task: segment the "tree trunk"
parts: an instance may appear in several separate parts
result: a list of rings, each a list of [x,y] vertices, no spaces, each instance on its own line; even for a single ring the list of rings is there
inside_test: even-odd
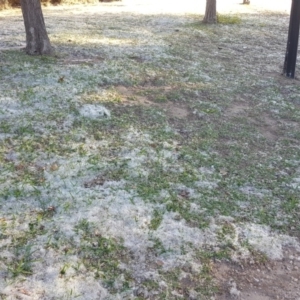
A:
[[[24,22],[26,34],[26,47],[25,49],[27,54],[33,55],[37,55],[50,54],[53,52],[48,35],[46,29],[42,11],[41,6],[40,0],[21,0],[21,6]]]
[[[217,23],[216,8],[216,0],[206,0],[206,8],[205,15],[203,21],[203,23],[209,23],[207,24]]]

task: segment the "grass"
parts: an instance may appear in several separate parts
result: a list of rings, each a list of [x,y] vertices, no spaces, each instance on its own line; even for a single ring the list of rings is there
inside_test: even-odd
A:
[[[0,51],[1,92],[0,101],[0,283],[1,297],[11,297],[20,285],[35,298],[80,299],[147,299],[210,299],[218,293],[218,284],[213,275],[215,261],[248,260],[263,264],[266,260],[283,258],[282,248],[299,244],[299,179],[300,175],[299,126],[299,83],[280,76],[285,46],[287,16],[274,13],[244,14],[237,9],[236,14],[219,13],[219,25],[204,26],[194,14],[139,14],[112,11],[110,6],[80,6],[80,15],[73,15],[71,6],[62,14],[50,7],[45,10],[51,39],[58,55],[54,57],[30,57],[17,50]],[[13,12],[0,18],[9,28],[0,47],[24,40],[13,25],[19,23]],[[110,111],[110,116],[82,115],[85,105],[103,106]]]
[[[119,292],[129,287],[131,279],[129,274],[128,274],[119,268],[119,261],[124,260],[127,255],[124,247],[112,239],[101,236],[95,229],[93,225],[89,223],[86,219],[82,219],[75,227],[75,232],[82,236],[81,245],[77,248],[75,252],[80,258],[84,266],[89,270],[93,272],[96,279],[101,279],[106,287],[114,293]],[[64,265],[59,273],[65,276],[68,265]],[[114,284],[121,274],[122,280],[121,286]],[[70,245],[68,252],[74,251]]]
[[[223,25],[236,25],[241,23],[241,18],[239,16],[235,15],[222,15],[218,14],[217,18],[218,22],[219,23]]]
[[[16,257],[14,262],[9,266],[8,265],[8,270],[14,278],[19,276],[22,275],[28,276],[33,274],[32,267],[33,260],[32,257],[33,252],[31,250],[31,245],[27,245],[26,247],[22,247],[21,249],[17,248],[16,251]]]

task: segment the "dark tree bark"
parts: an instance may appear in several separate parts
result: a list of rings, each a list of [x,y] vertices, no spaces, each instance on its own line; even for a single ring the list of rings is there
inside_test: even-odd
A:
[[[295,78],[295,74],[297,59],[298,45],[299,41],[300,19],[300,2],[297,0],[293,0],[292,3],[290,16],[290,20],[288,36],[287,46],[285,58],[284,67],[283,73],[288,77],[293,78]]]
[[[214,24],[212,23],[217,23],[216,6],[216,0],[206,0],[206,8],[205,15],[203,21],[203,23]]]
[[[21,6],[24,22],[26,34],[26,46],[25,50],[27,54],[33,55],[37,55],[50,54],[53,52],[49,38],[46,29],[43,14],[42,12],[40,0],[21,0]]]

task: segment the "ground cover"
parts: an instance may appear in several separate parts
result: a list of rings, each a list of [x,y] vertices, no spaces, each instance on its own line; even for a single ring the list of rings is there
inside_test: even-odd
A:
[[[300,85],[298,80],[290,80],[281,76],[289,18],[284,5],[263,7],[254,1],[247,8],[232,1],[220,5],[220,25],[206,26],[200,23],[201,18],[190,1],[179,7],[150,2],[125,1],[111,4],[47,7],[44,11],[47,27],[57,54],[53,57],[29,57],[18,49],[24,44],[24,30],[19,10],[2,11],[0,18],[0,143],[0,299],[270,299],[295,299],[299,296],[300,238],[299,197],[300,178]]]

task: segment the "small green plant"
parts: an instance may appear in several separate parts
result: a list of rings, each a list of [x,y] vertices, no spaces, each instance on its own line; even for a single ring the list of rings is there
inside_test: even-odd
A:
[[[59,272],[61,276],[62,276],[66,275],[67,269],[70,267],[69,264],[66,263],[61,267]]]
[[[157,95],[156,97],[155,95],[154,102],[161,103],[165,103],[169,100],[168,99],[166,95]]]
[[[218,236],[220,240],[227,239],[233,239],[235,237],[236,231],[233,225],[228,222],[228,223],[223,224],[220,231],[218,232]]]
[[[149,228],[153,230],[155,230],[159,227],[161,223],[163,218],[163,213],[158,210],[154,210],[153,216],[150,223]]]
[[[153,242],[153,246],[149,248],[157,255],[160,255],[167,252],[168,251],[164,246],[160,239],[159,238],[155,238],[151,237],[148,239],[151,240]]]
[[[300,202],[299,198],[295,195],[292,194],[288,196],[287,199],[284,200],[282,204],[282,208],[283,208],[285,212],[291,214],[291,213],[295,213],[297,208],[299,207],[300,203]]]
[[[89,234],[92,228],[92,224],[86,219],[81,219],[77,225],[75,225],[74,230],[77,234],[79,233],[83,233],[84,235],[85,236]]]
[[[75,250],[81,260],[76,266],[72,267],[78,270],[81,264],[83,264],[87,270],[94,272],[96,278],[101,278],[105,284],[111,291],[115,291],[114,282],[121,274],[124,276],[125,280],[122,287],[125,288],[130,280],[130,276],[128,272],[120,269],[119,264],[123,259],[128,258],[126,250],[124,246],[113,239],[104,237],[95,231],[94,224],[85,219],[83,219],[75,226],[74,231],[81,236],[82,244]]]
[[[34,261],[32,255],[35,251],[32,251],[32,245],[26,245],[28,246],[21,247],[17,247],[16,249],[15,258],[14,260],[8,268],[8,270],[14,278],[20,275],[24,275],[27,276],[32,274],[32,264]]]

